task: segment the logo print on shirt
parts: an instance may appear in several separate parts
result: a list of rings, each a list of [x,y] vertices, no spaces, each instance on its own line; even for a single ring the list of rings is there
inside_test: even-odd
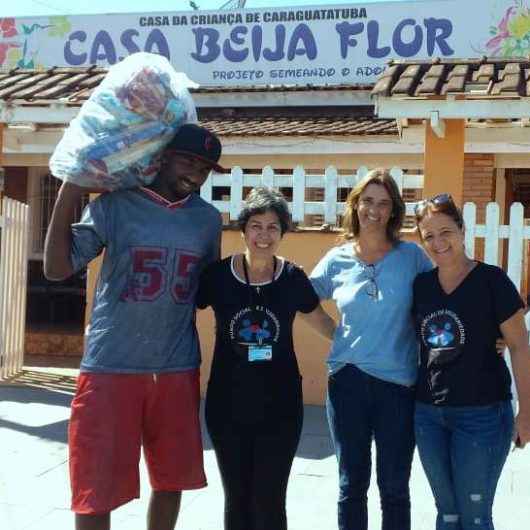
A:
[[[238,335],[243,338],[246,342],[255,343],[261,344],[266,339],[270,338],[271,334],[266,328],[270,326],[268,320],[263,320],[262,324],[252,323],[250,319],[246,319],[242,321],[243,326],[239,331]]]
[[[279,339],[280,329],[279,321],[275,314],[267,308],[261,306],[257,306],[254,311],[250,307],[246,307],[234,315],[231,320],[229,329],[231,340],[241,345],[256,345],[277,343]]]
[[[464,345],[465,341],[465,329],[457,314],[452,311],[444,309],[436,311],[425,316],[421,323],[421,338],[426,347],[430,350],[444,348],[450,348]]]
[[[453,325],[450,321],[443,324],[443,327],[438,326],[437,324],[433,324],[429,326],[429,334],[426,339],[428,343],[435,347],[446,347],[450,345],[455,339],[455,334],[451,331],[453,331]]]

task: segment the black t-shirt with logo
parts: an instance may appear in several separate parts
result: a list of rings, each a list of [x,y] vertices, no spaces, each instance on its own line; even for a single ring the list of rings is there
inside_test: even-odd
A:
[[[500,325],[524,306],[513,283],[500,268],[479,262],[458,287],[448,295],[444,292],[439,282],[437,269],[418,275],[414,283],[414,305],[413,309],[420,346],[420,362],[417,387],[417,400],[429,404],[455,406],[480,406],[511,399],[511,378],[504,359],[496,352],[495,341],[501,336]]]
[[[258,285],[249,285],[237,277],[233,269],[233,256],[209,266],[202,274],[197,299],[198,308],[213,307],[216,319],[216,338],[206,402],[206,409],[209,428],[221,427],[229,421],[244,423],[257,423],[296,416],[300,411],[302,397],[301,392],[301,381],[293,343],[292,327],[297,311],[308,313],[318,307],[319,299],[303,270],[286,260],[277,259],[278,272],[274,281]],[[269,360],[249,360],[249,350],[253,348],[260,348],[273,354]]]

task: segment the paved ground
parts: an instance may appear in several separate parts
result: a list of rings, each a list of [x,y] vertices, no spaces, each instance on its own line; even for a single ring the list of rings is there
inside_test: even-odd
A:
[[[70,402],[74,386],[73,370],[57,370],[52,373],[38,368],[30,368],[16,382],[0,385],[0,530],[52,530],[73,529],[73,517],[68,509],[69,497],[67,470],[66,434]],[[307,406],[303,434],[290,479],[288,498],[289,530],[332,530],[336,528],[335,519],[337,488],[337,470],[329,439],[323,408]],[[496,530],[525,530],[529,528],[530,514],[530,449],[512,453],[504,470],[499,487],[495,509]],[[202,490],[184,494],[181,516],[177,528],[183,530],[222,530],[222,490],[213,452],[207,438],[205,444],[205,460],[209,486]],[[432,530],[434,526],[434,507],[429,488],[417,458],[415,458],[412,476],[413,530]],[[142,476],[142,497],[117,510],[112,519],[113,530],[140,530],[145,528],[144,517],[149,490],[144,470]],[[370,530],[380,529],[377,489],[372,486],[369,499]]]

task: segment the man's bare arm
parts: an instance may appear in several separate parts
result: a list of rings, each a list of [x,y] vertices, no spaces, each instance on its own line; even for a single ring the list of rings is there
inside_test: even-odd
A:
[[[71,247],[71,225],[74,220],[74,213],[76,208],[79,204],[81,197],[86,190],[83,188],[71,183],[66,182],[61,185],[52,214],[45,241],[44,256],[44,273],[47,279],[58,281],[63,280],[71,276],[74,272],[72,266],[70,257]]]

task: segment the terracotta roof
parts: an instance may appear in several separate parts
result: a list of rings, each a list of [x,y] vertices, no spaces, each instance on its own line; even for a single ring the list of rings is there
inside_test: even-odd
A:
[[[198,109],[200,122],[222,136],[252,136],[272,137],[276,136],[389,135],[396,136],[398,132],[395,120],[373,118],[373,106],[351,108],[327,106],[320,107],[301,108],[288,108]],[[76,109],[87,99],[106,75],[107,69],[92,66],[76,68],[57,67],[46,70],[22,69],[15,69],[8,72],[0,70],[0,100],[26,107],[48,106],[57,102]],[[269,86],[201,87],[192,89],[192,93],[277,92],[370,90],[371,86],[363,85],[345,85],[303,86],[287,85]]]
[[[15,69],[8,72],[0,72],[0,100],[27,102],[36,105],[44,105],[60,99],[69,104],[79,105],[88,98],[93,89],[99,84],[106,74],[106,70],[94,67],[86,68],[53,68],[48,70],[20,69]]]
[[[357,118],[349,116],[342,117],[338,116],[322,117],[308,117],[284,116],[282,117],[239,118],[229,119],[225,118],[209,119],[202,119],[200,123],[221,136],[296,136],[367,135],[398,135],[396,121],[391,119]]]
[[[398,129],[395,120],[390,119],[338,117],[332,118],[311,118],[298,119],[286,117],[265,117],[252,119],[248,118],[233,118],[229,119],[221,118],[207,118],[199,120],[200,124],[210,129],[222,137],[233,136],[237,137],[246,136],[258,137],[259,136],[267,138],[281,136],[310,136],[314,137],[329,136],[352,136],[377,135],[398,136]],[[46,124],[46,130],[62,132],[65,126],[64,124]]]
[[[372,96],[379,96],[397,98],[436,98],[450,96],[462,96],[468,99],[508,99],[530,97],[530,59],[512,58],[501,59],[484,57],[480,59],[435,59],[431,61],[391,61],[371,92]]]
[[[21,69],[17,68],[7,71],[0,70],[0,100],[10,101],[30,105],[47,105],[60,99],[62,103],[73,106],[79,106],[88,98],[105,76],[108,69],[91,66],[89,67],[56,67],[45,70],[27,69]],[[190,90],[194,93],[209,93],[222,92],[226,93],[241,92],[268,92],[327,91],[370,90],[373,85],[362,85],[345,84],[341,85],[306,85],[302,86],[290,85],[258,86],[241,86],[225,87],[217,86],[200,87]]]

